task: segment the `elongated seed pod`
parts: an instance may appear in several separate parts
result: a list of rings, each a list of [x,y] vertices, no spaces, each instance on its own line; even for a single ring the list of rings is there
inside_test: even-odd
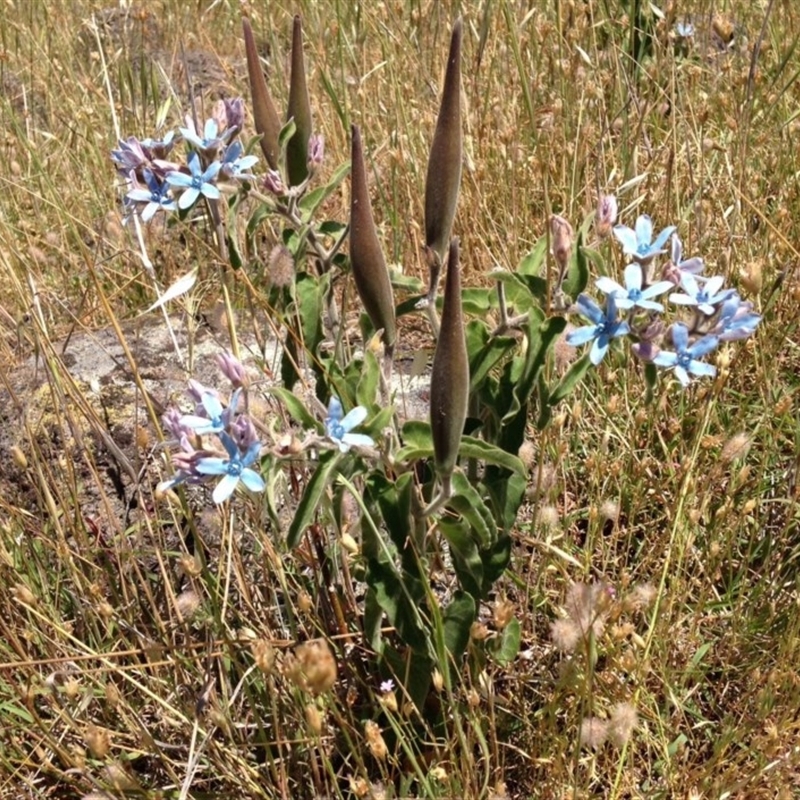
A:
[[[460,443],[467,414],[469,386],[469,369],[462,309],[458,238],[451,240],[447,264],[447,280],[444,297],[440,332],[433,360],[430,395],[430,409],[435,469],[440,476],[449,476],[455,467]]]
[[[302,24],[300,15],[295,15],[293,23],[293,31],[290,86],[288,104],[287,119],[294,118],[295,132],[287,144],[287,169],[290,186],[296,186],[303,182],[308,174],[308,145],[312,130],[311,108],[307,86],[303,50]]]
[[[281,125],[277,111],[270,94],[262,71],[257,49],[251,27],[248,19],[244,16],[242,20],[246,52],[249,80],[253,105],[253,115],[256,131],[262,136],[260,144],[265,157],[270,167],[277,170],[279,162],[279,137]]]
[[[388,351],[392,349],[396,335],[394,299],[389,274],[378,238],[371,206],[360,129],[354,124],[352,130],[351,203],[350,234],[350,260],[357,291],[375,329],[383,331],[383,341]]]
[[[462,163],[461,96],[461,56],[462,22],[460,17],[453,26],[439,114],[428,160],[425,191],[425,226],[426,244],[430,251],[431,278],[430,297],[435,296],[440,271],[450,239],[459,193]]]

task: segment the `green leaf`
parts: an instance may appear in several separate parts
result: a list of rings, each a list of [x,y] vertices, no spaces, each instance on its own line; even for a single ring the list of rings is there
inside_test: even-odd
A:
[[[318,507],[323,498],[327,487],[336,473],[340,455],[338,451],[330,451],[321,455],[317,469],[307,485],[296,511],[287,535],[287,547],[291,549],[295,548],[308,527],[313,523]]]
[[[537,275],[529,275],[497,270],[491,276],[496,282],[504,284],[507,306],[516,307],[521,311],[527,310],[532,302],[543,303],[547,295],[547,281]]]
[[[288,142],[294,135],[296,131],[296,126],[293,119],[289,119],[282,127],[279,134],[278,141],[281,152],[284,152]]]
[[[452,481],[454,492],[448,503],[450,507],[458,512],[469,525],[480,546],[484,547],[495,541],[497,533],[496,523],[490,510],[485,504],[480,494],[462,473],[456,472],[453,476]]]
[[[498,362],[509,355],[517,346],[516,338],[504,336],[491,337],[484,322],[477,320],[471,320],[466,327],[467,346],[470,357],[470,393],[475,392]]]
[[[478,438],[464,435],[461,440],[458,454],[463,458],[475,458],[490,464],[496,465],[521,475],[526,475],[524,466],[518,457],[490,443]],[[394,455],[399,464],[415,460],[432,457],[433,449],[429,423],[417,420],[406,422],[403,426],[402,431],[403,447]]]
[[[255,234],[261,225],[270,215],[274,210],[270,204],[266,203],[260,203],[254,210],[249,219],[246,228],[246,235],[249,248],[251,252],[257,252],[255,241]]]
[[[521,628],[519,620],[514,617],[502,631],[500,636],[494,640],[493,655],[496,662],[502,666],[510,664],[516,657],[519,651],[521,640]]]
[[[461,457],[478,459],[487,463],[495,465],[517,473],[522,476],[526,476],[526,470],[521,460],[516,456],[490,443],[478,438],[463,435],[459,452]]]
[[[334,192],[349,173],[351,168],[350,162],[346,162],[337,168],[331,176],[327,183],[305,194],[298,204],[303,219],[307,221],[315,214],[321,204]]]
[[[543,236],[537,242],[532,251],[523,257],[516,270],[518,274],[532,276],[541,276],[547,252],[547,237]]]
[[[470,531],[467,523],[463,520],[456,521],[451,518],[440,519],[437,525],[449,546],[454,568],[460,584],[463,589],[471,595],[480,599],[484,593],[484,578],[483,563],[475,540]]]
[[[407,547],[413,524],[411,510],[412,506],[413,478],[413,473],[406,473],[402,475],[395,481],[390,481],[384,476],[378,473],[373,473],[367,478],[365,492],[370,500],[376,501],[390,538],[398,552],[403,553]]]
[[[386,615],[390,624],[396,628],[398,635],[403,642],[418,652],[428,654],[429,635],[420,613],[421,604],[424,597],[424,587],[419,579],[406,573],[400,576],[393,564],[371,560],[367,576],[368,591],[375,592],[375,599]]]
[[[403,445],[395,454],[395,458],[398,463],[404,463],[424,458],[430,458],[433,454],[433,448],[430,423],[419,420],[407,421],[402,427],[401,438]]]
[[[463,288],[461,294],[463,312],[484,317],[491,308],[494,292],[492,289],[480,287]]]
[[[471,627],[476,618],[477,612],[475,599],[472,595],[459,590],[454,594],[453,598],[444,610],[443,615],[444,639],[445,645],[450,655],[455,672],[458,672],[457,666],[468,645]]]
[[[583,246],[584,238],[583,232],[579,231],[576,238],[566,276],[562,287],[565,293],[572,298],[576,298],[585,288],[590,278],[587,255]]]
[[[566,320],[562,317],[550,317],[543,322],[532,314],[527,326],[528,345],[524,356],[518,365],[520,369],[518,375],[512,377],[514,384],[512,405],[503,417],[504,423],[514,418],[517,414],[528,402],[541,370],[545,363],[549,351],[556,339],[562,332],[566,326]]]
[[[424,286],[422,281],[418,277],[404,274],[397,269],[389,266],[390,278],[393,288],[402,290],[407,292],[418,293],[424,291]],[[413,299],[415,302],[419,302],[421,295]],[[398,305],[398,316],[400,307]]]
[[[302,426],[304,430],[314,430],[321,434],[324,432],[323,425],[308,410],[296,394],[287,389],[280,387],[275,387],[267,390],[268,393],[278,398],[283,404],[293,419]]]
[[[368,408],[374,404],[376,400],[380,379],[381,370],[378,360],[373,352],[366,350],[364,356],[361,368],[361,373],[358,382],[356,392],[357,405],[362,405]]]
[[[491,467],[486,469],[486,474],[481,484],[483,490],[490,500],[495,516],[496,524],[500,526],[504,533],[508,534],[516,524],[518,512],[524,500],[527,487],[527,479],[526,475],[513,474],[509,475],[505,470],[501,470],[495,467]]]
[[[488,590],[504,573],[510,561],[511,553],[511,536],[507,534],[502,534],[490,548],[481,551],[481,558],[483,566],[485,584]]]
[[[551,407],[556,405],[572,392],[575,387],[583,378],[592,366],[588,352],[573,364],[550,393],[548,403]]]

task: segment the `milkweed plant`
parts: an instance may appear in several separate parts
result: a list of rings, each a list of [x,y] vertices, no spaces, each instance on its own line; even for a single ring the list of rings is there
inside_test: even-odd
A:
[[[351,161],[329,171],[321,135],[314,130],[305,79],[300,21],[296,17],[288,111],[281,121],[263,75],[248,21],[243,23],[252,101],[221,100],[205,122],[188,115],[182,126],[151,139],[123,138],[111,154],[122,184],[122,203],[130,221],[170,226],[203,224],[224,260],[220,280],[233,271],[246,275],[252,306],[264,312],[280,350],[280,369],[271,373],[263,351],[252,359],[261,373],[275,378],[263,388],[233,352],[220,353],[218,361],[227,389],[189,382],[190,406],[171,407],[162,418],[171,461],[159,485],[162,492],[190,492],[222,508],[239,504],[269,521],[269,535],[289,552],[310,540],[348,562],[366,592],[345,614],[373,654],[381,682],[393,681],[421,713],[431,686],[453,693],[464,669],[481,670],[488,659],[507,664],[520,645],[520,623],[507,613],[488,635],[475,637],[475,624],[509,563],[513,533],[525,498],[529,470],[518,455],[525,441],[550,424],[554,411],[593,369],[621,353],[624,341],[651,385],[674,374],[680,391],[716,374],[710,358],[720,346],[752,336],[761,316],[698,257],[686,257],[676,227],[668,226],[655,235],[651,218],[641,214],[632,228],[617,224],[617,199],[607,194],[575,233],[566,218],[553,216],[545,233],[515,270],[495,269],[489,285],[462,287],[462,265],[471,261],[453,234],[462,163],[461,107],[461,19],[453,25],[438,116],[424,190],[425,259],[430,269],[428,285],[388,267],[372,212],[366,157],[370,139],[356,124],[350,129]],[[428,412],[415,414],[394,357],[403,340],[397,318],[422,313],[428,315],[434,352]],[[325,201],[344,185],[349,174],[349,219],[320,219]],[[362,315],[359,338],[347,331],[339,306],[352,301],[351,284]],[[561,342],[588,350],[563,371],[555,367],[554,349]],[[261,238],[272,241],[266,265],[259,258]],[[433,576],[443,563],[450,577],[444,587]],[[258,135],[244,139],[249,116]],[[600,272],[590,293],[590,265]]]

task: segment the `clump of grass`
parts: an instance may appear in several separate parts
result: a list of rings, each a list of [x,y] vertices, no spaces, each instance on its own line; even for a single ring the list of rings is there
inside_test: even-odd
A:
[[[558,216],[578,228],[603,195],[616,193],[626,223],[644,208],[661,224],[680,224],[685,244],[754,302],[765,318],[756,338],[718,354],[718,377],[684,395],[660,386],[647,404],[636,364],[612,357],[546,431],[529,435],[530,514],[520,522],[510,568],[473,632],[471,648],[507,629],[509,605],[520,622],[521,655],[507,663],[491,660],[453,689],[438,672],[426,702],[447,709],[438,728],[398,689],[382,687],[360,619],[358,532],[313,529],[297,551],[273,535],[268,512],[217,513],[155,491],[167,474],[160,420],[168,396],[150,382],[165,362],[141,363],[137,347],[155,334],[136,317],[153,301],[152,291],[199,266],[199,300],[178,320],[186,370],[173,367],[172,392],[200,361],[206,320],[220,343],[261,337],[270,312],[263,272],[282,291],[288,256],[275,235],[256,244],[264,270],[225,276],[228,303],[218,310],[219,248],[196,227],[153,224],[142,231],[144,249],[122,217],[108,154],[119,134],[175,125],[189,100],[207,112],[220,94],[247,93],[239,9],[229,3],[133,10],[111,33],[89,3],[59,1],[3,7],[0,76],[5,171],[0,222],[0,386],[3,390],[0,485],[0,795],[95,797],[162,792],[165,797],[341,797],[712,796],[776,796],[794,781],[796,712],[798,510],[797,499],[798,252],[800,208],[792,149],[783,142],[796,132],[800,66],[795,48],[800,16],[792,4],[733,3],[724,14],[701,3],[689,41],[676,41],[672,13],[634,19],[596,2],[521,10],[508,3],[462,5],[464,167],[454,228],[460,238],[465,285],[480,285],[496,265],[512,269]],[[333,164],[347,160],[352,122],[364,129],[375,219],[390,262],[426,282],[423,185],[454,4],[309,9],[303,21],[312,112]],[[279,2],[249,18],[278,103],[286,107],[294,8]],[[73,360],[71,346],[106,329],[122,346],[114,358],[137,399],[119,408],[114,377],[102,385]],[[169,75],[153,54],[175,51],[171,64],[198,65],[182,48],[222,65],[226,86]],[[277,402],[254,395],[282,454],[296,446]],[[308,477],[299,468],[268,490],[276,510],[296,502]],[[714,45],[713,28],[735,31],[723,51]],[[248,377],[256,385],[275,365],[259,361]],[[346,197],[329,198],[330,214],[346,217]]]

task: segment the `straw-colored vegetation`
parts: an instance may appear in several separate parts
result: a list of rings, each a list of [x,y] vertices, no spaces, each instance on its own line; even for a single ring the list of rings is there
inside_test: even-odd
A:
[[[145,2],[127,11],[82,0],[22,0],[0,8],[0,115],[3,133],[0,220],[0,798],[307,798],[326,797],[559,798],[791,798],[800,792],[798,416],[800,293],[798,150],[800,118],[800,11],[793,0],[641,3],[610,0],[439,2]],[[684,390],[666,373],[648,398],[640,363],[619,348],[591,371],[540,433],[531,423],[520,457],[530,472],[527,499],[514,530],[510,567],[482,603],[460,670],[434,663],[425,702],[414,706],[399,677],[390,691],[364,621],[359,495],[348,494],[335,531],[321,513],[292,549],[285,533],[310,472],[300,464],[277,471],[275,452],[289,452],[303,434],[266,388],[281,378],[280,367],[251,355],[276,335],[268,307],[280,224],[266,223],[238,271],[222,261],[211,230],[202,224],[165,225],[162,213],[140,229],[123,223],[122,186],[109,156],[119,137],[146,137],[183,124],[193,95],[201,125],[218,97],[246,98],[245,142],[254,136],[241,12],[249,15],[273,98],[282,115],[287,104],[293,15],[301,14],[314,129],[325,136],[324,181],[350,157],[351,124],[361,130],[375,223],[388,267],[426,284],[424,189],[452,23],[461,14],[463,171],[455,221],[464,286],[488,286],[495,266],[513,270],[546,231],[555,212],[580,229],[603,194],[616,193],[625,225],[648,212],[658,228],[676,224],[687,253],[700,256],[764,316],[754,336],[716,351],[717,374]],[[269,450],[270,492],[281,529],[257,495],[216,506],[203,491],[156,492],[170,473],[159,416],[192,376],[212,384],[215,353],[238,348],[249,371],[248,405]],[[434,349],[430,326],[420,313],[399,317],[394,369],[408,375]],[[174,342],[160,309],[143,314],[163,289],[197,267],[198,284],[169,307]],[[358,299],[351,277],[336,284],[343,318],[356,345]],[[328,220],[349,220],[349,179],[321,209]],[[432,593],[448,593],[451,567],[445,552],[431,562]],[[626,261],[607,239],[607,272],[619,279]],[[519,648],[491,649],[512,622],[520,631]],[[553,371],[576,356],[559,342]],[[689,22],[693,35],[681,38],[674,26]]]

